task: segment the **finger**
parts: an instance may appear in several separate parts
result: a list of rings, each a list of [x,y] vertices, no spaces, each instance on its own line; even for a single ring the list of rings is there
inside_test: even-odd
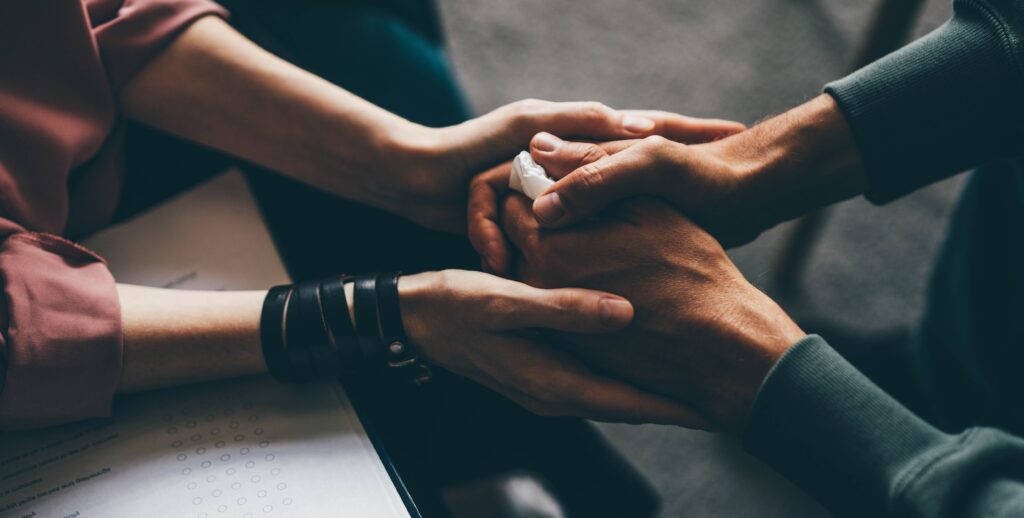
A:
[[[532,157],[543,168],[548,175],[556,179],[560,179],[576,169],[627,148],[640,141],[636,140],[616,141],[597,143],[565,141],[550,133],[540,132],[531,140],[530,151]]]
[[[674,141],[691,144],[717,140],[745,130],[747,126],[738,122],[720,119],[706,119],[690,117],[665,111],[643,110],[619,110],[624,114],[648,119],[654,121],[655,125],[650,134],[660,135]]]
[[[506,281],[491,298],[493,305],[484,313],[490,316],[493,329],[504,331],[541,328],[569,332],[582,333],[607,332],[621,329],[629,325],[634,315],[633,307],[626,299],[606,292],[576,288],[540,289],[516,281]]]
[[[534,216],[530,199],[517,193],[506,197],[501,209],[501,216],[502,228],[513,246],[520,250],[535,250],[534,246],[539,238],[540,225]]]
[[[484,371],[487,385],[532,411],[544,415],[570,415],[610,422],[673,424],[693,428],[706,428],[707,422],[691,408],[659,395],[651,394],[629,385],[594,373],[565,351],[517,337],[510,336],[502,339],[514,348],[504,347],[498,352],[508,355]],[[508,369],[507,365],[530,366],[526,368]]]
[[[473,247],[482,257],[488,269],[494,273],[503,274],[508,272],[510,265],[510,257],[509,244],[500,226],[499,202],[508,190],[508,177],[510,173],[510,163],[505,163],[477,176],[470,184],[467,214],[469,240]]]
[[[651,134],[656,126],[655,121],[638,113],[625,113],[611,108],[599,102],[560,102],[556,103],[547,103],[537,112],[527,115],[528,125],[533,127],[533,133],[542,130],[569,137],[585,137],[606,140],[628,138],[640,138]]]
[[[539,221],[546,227],[560,227],[594,215],[605,207],[616,201],[639,194],[653,193],[664,186],[658,186],[660,170],[655,167],[658,159],[655,155],[656,148],[638,144],[627,150],[585,165],[573,171],[548,188],[533,204],[533,211]]]

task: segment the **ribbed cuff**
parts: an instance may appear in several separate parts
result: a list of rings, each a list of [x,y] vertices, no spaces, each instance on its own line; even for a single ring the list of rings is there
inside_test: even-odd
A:
[[[1021,93],[1024,89],[1024,74],[1016,56],[1010,30],[987,8],[975,2],[957,2],[956,14],[951,21],[919,40],[844,78],[826,85],[825,91],[833,96],[846,116],[863,157],[868,175],[867,198],[874,203],[884,203],[925,185],[994,159],[1014,154],[1021,142],[1020,124],[1024,117]]]
[[[908,411],[850,365],[819,336],[810,335],[793,346],[774,367],[763,384],[750,414],[743,440],[747,450],[780,472],[832,510],[848,516],[873,516],[872,512],[885,509],[891,483],[901,470],[901,466],[919,452],[946,439],[944,435]]]

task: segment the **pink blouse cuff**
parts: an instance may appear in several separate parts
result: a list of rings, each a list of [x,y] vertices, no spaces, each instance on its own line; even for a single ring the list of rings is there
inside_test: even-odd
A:
[[[6,363],[6,377],[0,397],[0,428],[7,430],[51,425],[95,417],[110,416],[112,398],[119,383],[123,361],[123,343],[120,306],[115,282],[103,260],[91,251],[57,236],[39,233],[12,234],[0,243],[0,281],[3,287],[0,302],[0,344]]]
[[[107,0],[95,2],[90,11],[94,28],[94,34],[112,87],[118,91],[136,73],[194,21],[206,15],[215,15],[227,18],[228,13],[224,8],[209,0]]]

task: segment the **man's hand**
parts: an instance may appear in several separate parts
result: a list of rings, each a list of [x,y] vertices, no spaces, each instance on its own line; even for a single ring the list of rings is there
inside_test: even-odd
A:
[[[503,226],[519,253],[513,269],[526,283],[541,287],[577,286],[610,291],[631,300],[636,316],[626,331],[606,336],[575,336],[573,354],[603,372],[650,390],[673,398],[695,409],[715,428],[738,430],[767,372],[784,352],[805,335],[777,304],[745,280],[716,240],[679,212],[663,203],[650,198],[628,202],[600,221],[590,221],[566,230],[546,230],[536,222],[528,199],[515,193],[506,199],[503,208]]]
[[[632,306],[620,297],[607,293],[571,288],[545,290],[478,272],[450,270],[403,276],[399,283],[403,321],[410,339],[431,362],[482,384],[540,415],[576,415],[604,421],[651,422],[699,427],[703,421],[691,410],[665,397],[653,394],[595,372],[552,343],[537,331],[542,329],[598,335],[619,330],[628,325],[633,315]]]
[[[628,140],[616,140],[613,131],[596,132],[591,129],[584,136],[601,141],[596,143],[566,142],[556,135],[564,136],[573,133],[550,123],[546,125],[536,124],[538,128],[544,129],[543,133],[529,134],[534,138],[520,142],[518,147],[502,148],[501,160],[509,159],[528,141],[531,153],[556,179],[565,176],[577,167],[629,148],[646,136],[656,136],[667,142],[694,144],[715,141],[743,131],[745,126],[737,122],[715,119],[700,119],[659,111],[630,111],[622,111],[620,116],[652,121],[652,125],[646,134],[627,135]],[[469,187],[468,226],[469,239],[484,259],[485,267],[497,273],[506,273],[508,269],[508,245],[500,229],[498,204],[507,192],[510,172],[509,162],[504,162],[475,177]],[[562,116],[561,126],[572,124],[573,118]],[[590,128],[598,128],[603,125],[591,123]],[[557,153],[550,153],[559,149],[562,144],[566,145]],[[607,115],[613,120],[620,115]],[[578,165],[570,167],[570,162]]]
[[[743,126],[734,122],[710,119],[700,119],[659,111],[616,110],[596,102],[552,102],[529,99],[508,104],[482,116],[452,127],[433,129],[408,124],[394,135],[394,152],[389,154],[386,170],[393,171],[391,184],[402,193],[395,198],[397,211],[409,219],[427,227],[457,233],[466,232],[466,203],[470,179],[480,172],[507,160],[528,146],[532,137],[539,131],[545,131],[565,137],[604,140],[642,138],[649,135],[662,134],[688,142],[702,142],[719,138],[742,130]]]
[[[858,152],[842,114],[830,96],[825,95],[743,132],[694,146],[665,135],[625,141],[600,143],[569,142],[545,133],[534,136],[530,150],[534,160],[559,181],[533,203],[534,214],[545,227],[559,228],[590,218],[620,200],[641,195],[656,196],[681,209],[728,247],[747,243],[768,228],[817,207],[855,195],[864,189],[863,169]],[[497,200],[502,193],[501,177],[507,177],[507,168],[489,171],[475,180],[472,188],[469,220],[471,241],[493,271],[504,272],[507,267],[508,248],[498,226]]]

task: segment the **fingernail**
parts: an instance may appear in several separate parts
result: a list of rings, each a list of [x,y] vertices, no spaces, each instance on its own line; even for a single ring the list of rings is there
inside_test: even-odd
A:
[[[610,327],[622,327],[628,324],[632,318],[632,307],[628,302],[618,299],[604,298],[599,301],[599,310],[602,323]]]
[[[543,196],[534,201],[533,207],[534,213],[541,222],[547,224],[553,224],[563,217],[565,213],[564,207],[558,193],[552,193]]]
[[[647,118],[630,115],[626,115],[623,119],[622,124],[624,129],[633,133],[643,133],[652,130],[656,123],[652,120]]]
[[[547,152],[552,152],[558,149],[562,145],[563,141],[554,135],[546,132],[543,132],[536,135],[533,140],[534,146],[537,150]]]

